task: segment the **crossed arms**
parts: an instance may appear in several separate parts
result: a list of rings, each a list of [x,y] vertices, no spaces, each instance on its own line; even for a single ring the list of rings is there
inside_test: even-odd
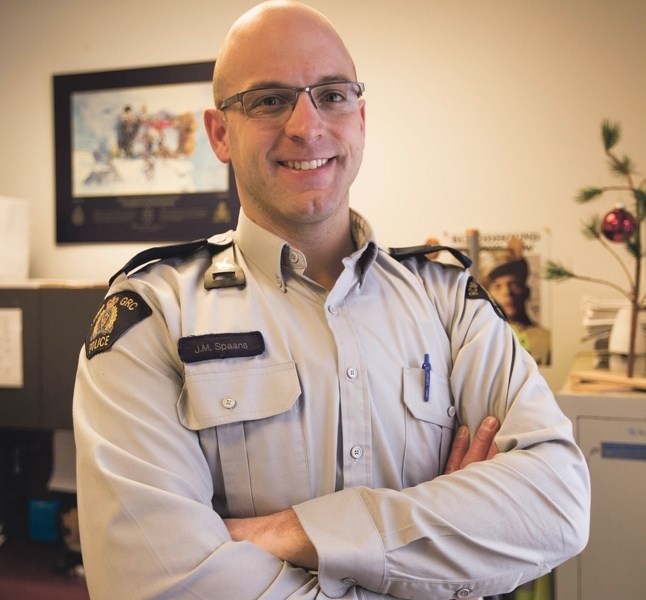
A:
[[[318,557],[316,549],[302,527],[293,508],[265,516],[233,519],[223,519],[233,541],[246,541],[254,543],[276,557],[294,565],[310,569],[318,569]],[[456,433],[444,474],[448,474],[462,469],[471,463],[490,459],[498,452],[493,440],[501,425],[494,417],[487,417],[479,427],[472,441],[466,426],[461,426]]]

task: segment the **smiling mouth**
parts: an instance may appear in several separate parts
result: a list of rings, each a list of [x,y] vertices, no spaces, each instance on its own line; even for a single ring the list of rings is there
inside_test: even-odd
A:
[[[302,161],[281,161],[280,164],[289,168],[297,170],[312,170],[317,169],[323,166],[328,163],[329,159],[314,159],[316,160]]]

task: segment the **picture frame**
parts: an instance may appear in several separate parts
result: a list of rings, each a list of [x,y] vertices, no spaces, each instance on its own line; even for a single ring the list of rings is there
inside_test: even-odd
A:
[[[232,167],[219,162],[211,149],[203,123],[203,110],[213,105],[211,83],[214,61],[117,70],[53,75],[56,196],[56,244],[147,241],[164,242],[183,241],[207,237],[234,228],[238,218],[239,204]]]

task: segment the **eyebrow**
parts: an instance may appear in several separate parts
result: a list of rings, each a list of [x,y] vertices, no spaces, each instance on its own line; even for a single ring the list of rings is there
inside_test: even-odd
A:
[[[296,88],[302,86],[293,85],[277,80],[262,80],[251,84],[242,91],[249,90],[267,88]],[[315,82],[307,85],[307,87],[315,86],[321,84],[343,81],[343,82],[347,81],[352,82],[354,80],[344,75],[329,75],[321,78]]]

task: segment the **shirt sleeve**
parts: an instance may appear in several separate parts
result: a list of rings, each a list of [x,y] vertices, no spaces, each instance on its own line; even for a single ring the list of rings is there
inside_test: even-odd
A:
[[[472,433],[488,413],[498,417],[503,424],[495,440],[500,452],[490,461],[475,463],[462,470],[400,491],[382,489],[354,488],[307,501],[295,507],[298,516],[320,555],[319,577],[322,589],[332,596],[340,595],[353,584],[400,598],[453,598],[485,596],[512,589],[545,573],[583,549],[588,537],[590,493],[588,470],[584,459],[574,440],[571,426],[530,356],[521,347],[507,323],[499,317],[487,297],[470,297],[468,275],[455,277],[448,289],[446,280],[437,281],[431,275],[424,281],[444,320],[452,348],[451,385],[461,423],[467,424]],[[438,297],[436,289],[444,289],[445,297]]]
[[[74,416],[77,456],[79,518],[87,580],[93,600],[111,600],[115,598],[196,599],[232,598],[239,599],[324,599],[329,597],[319,588],[317,575],[279,560],[252,543],[232,542],[222,519],[212,508],[213,485],[211,473],[197,433],[180,425],[176,406],[182,391],[181,365],[177,358],[176,337],[170,331],[173,326],[172,301],[146,291],[144,285],[127,282],[116,297],[121,302],[131,301],[135,290],[137,302],[145,302],[153,310],[143,318],[110,321],[110,307],[104,303],[102,327],[111,333],[95,334],[91,358],[82,350],[78,368],[74,401]],[[338,597],[359,599],[358,589],[350,588]]]

